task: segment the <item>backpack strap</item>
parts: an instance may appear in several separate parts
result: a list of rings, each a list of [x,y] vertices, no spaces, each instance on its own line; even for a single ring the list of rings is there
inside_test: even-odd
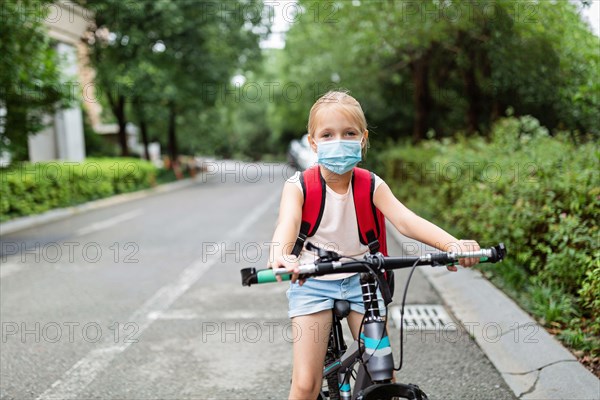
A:
[[[292,254],[298,256],[302,250],[305,242],[307,238],[313,236],[316,232],[321,221],[325,204],[325,198],[326,194],[325,181],[321,175],[319,167],[320,166],[316,165],[309,168],[300,174],[300,182],[302,187],[304,200],[302,210],[302,220],[299,233],[293,248]]]
[[[354,202],[357,220],[359,237],[361,243],[368,246],[371,253],[379,252],[381,247],[380,236],[380,224],[383,220],[379,214],[381,214],[376,208],[373,202],[373,197],[375,181],[374,174],[367,170],[356,167],[353,172],[352,183]],[[385,224],[382,228],[385,229]]]
[[[375,185],[375,175],[371,172],[367,170],[355,167],[352,179],[354,202],[356,213],[360,242],[368,246],[371,253],[381,252],[384,256],[388,256],[387,247],[385,217],[381,211],[375,207],[373,200]],[[382,275],[385,282],[379,282],[379,287],[386,307],[391,302],[394,291],[394,271],[387,271]]]
[[[380,228],[379,234],[378,238],[380,246],[379,250],[384,256],[388,256],[387,244],[386,231],[386,224],[385,217],[382,212],[378,209],[377,210],[377,221]]]

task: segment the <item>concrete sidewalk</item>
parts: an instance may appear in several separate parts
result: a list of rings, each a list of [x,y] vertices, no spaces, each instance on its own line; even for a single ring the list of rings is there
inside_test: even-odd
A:
[[[201,181],[203,175],[200,173],[193,178],[188,178],[173,182],[158,185],[154,187],[133,192],[120,194],[88,202],[74,206],[50,210],[40,214],[16,218],[0,224],[0,234],[8,234],[66,218],[71,216],[89,211],[107,207],[160,193],[168,192],[184,188]]]
[[[420,268],[425,276],[439,294],[452,313],[459,319],[502,376],[519,399],[585,399],[596,400],[600,399],[600,380],[577,361],[576,357],[562,345],[511,299],[482,276],[480,272],[474,269],[464,269],[459,267],[458,273],[450,273],[444,268]],[[405,255],[415,255],[434,250],[420,243],[401,235],[394,229],[388,229],[388,233],[400,244]],[[501,263],[491,267],[502,267]]]

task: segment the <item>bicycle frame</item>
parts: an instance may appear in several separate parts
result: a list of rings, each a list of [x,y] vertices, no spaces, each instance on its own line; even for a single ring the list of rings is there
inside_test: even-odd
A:
[[[394,364],[389,338],[387,334],[385,318],[381,317],[375,282],[379,282],[382,296],[387,306],[392,298],[388,285],[383,276],[383,272],[396,269],[413,267],[405,288],[405,295],[412,272],[416,266],[423,265],[439,266],[444,265],[454,265],[462,258],[477,258],[481,261],[494,263],[502,261],[506,253],[506,248],[503,243],[493,247],[470,252],[445,252],[414,257],[385,257],[380,253],[365,255],[363,261],[354,260],[346,262],[338,261],[343,257],[336,253],[319,248],[307,242],[305,247],[309,250],[317,250],[319,258],[316,262],[297,267],[297,272],[301,278],[317,276],[340,272],[361,272],[361,284],[365,314],[358,339],[348,349],[344,342],[339,318],[334,314],[327,355],[332,361],[325,361],[323,376],[327,380],[333,373],[340,385],[329,393],[329,399],[360,400],[391,399],[402,398],[414,400],[426,400],[427,396],[414,384],[392,383]],[[256,268],[245,268],[241,270],[242,285],[246,286],[277,281],[277,276],[286,281],[291,279],[291,272],[284,268],[256,270]],[[359,366],[352,395],[350,380],[354,365],[358,362]],[[319,397],[327,398],[323,391]]]
[[[328,393],[330,399],[352,400],[357,399],[369,399],[369,392],[375,397],[383,394],[421,400],[427,399],[426,395],[415,385],[392,384],[394,368],[392,351],[386,327],[386,319],[380,315],[379,305],[375,285],[375,278],[370,274],[361,272],[361,285],[365,310],[363,329],[358,340],[355,340],[348,349],[343,337],[340,319],[334,311],[327,353],[332,354],[336,360],[324,366],[323,375],[325,379],[332,374],[337,373],[338,393]],[[359,364],[354,386],[354,396],[350,384],[351,374],[355,363]],[[320,394],[325,399],[325,393]],[[360,351],[362,346],[365,351]],[[378,391],[377,395],[372,391]]]

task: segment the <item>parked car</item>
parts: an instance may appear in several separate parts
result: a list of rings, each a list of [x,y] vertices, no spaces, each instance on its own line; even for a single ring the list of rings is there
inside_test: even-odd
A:
[[[312,166],[317,163],[317,155],[310,147],[308,143],[308,134],[304,134],[301,139],[295,139],[290,142],[288,149],[288,162],[299,170],[302,171]]]

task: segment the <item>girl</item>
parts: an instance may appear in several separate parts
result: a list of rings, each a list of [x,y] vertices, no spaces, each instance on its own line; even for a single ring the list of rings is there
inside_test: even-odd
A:
[[[331,323],[333,299],[345,299],[350,301],[352,310],[347,318],[352,335],[356,340],[364,311],[358,274],[336,274],[302,280],[298,280],[298,265],[312,262],[316,257],[312,252],[302,251],[299,257],[291,256],[291,250],[300,229],[303,201],[302,188],[298,174],[287,180],[283,189],[278,220],[271,246],[269,268],[287,268],[292,274],[292,281],[287,292],[289,303],[289,316],[294,330],[292,383],[289,399],[315,399],[321,387],[323,366]],[[335,251],[345,256],[360,257],[369,251],[368,247],[360,244],[351,186],[352,168],[359,162],[368,142],[368,133],[366,119],[359,103],[346,92],[330,91],[317,100],[310,111],[308,123],[308,142],[313,151],[317,153],[320,170],[326,184],[326,201],[321,221],[315,235],[308,240],[321,247],[335,245]],[[387,184],[376,176],[373,202],[398,231],[407,236],[444,251],[479,251],[479,245],[473,241],[459,240],[435,225],[417,216],[396,199]],[[461,259],[460,264],[465,267],[475,264],[478,259]],[[456,271],[456,267],[448,267],[449,270]]]

